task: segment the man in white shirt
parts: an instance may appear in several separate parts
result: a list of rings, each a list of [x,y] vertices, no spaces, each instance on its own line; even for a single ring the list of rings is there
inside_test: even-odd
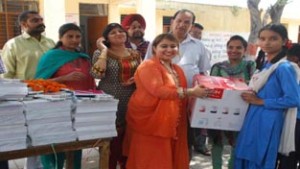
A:
[[[190,31],[189,32],[190,35],[195,38],[200,40],[202,39],[202,35],[204,28],[201,24],[197,23],[194,23]]]
[[[193,87],[193,76],[200,73],[203,74],[210,70],[210,62],[208,57],[206,51],[205,47],[201,41],[192,37],[189,33],[192,26],[195,21],[195,15],[191,10],[183,9],[176,12],[173,17],[171,21],[171,33],[178,39],[180,43],[179,48],[179,55],[174,58],[172,62],[179,65],[183,69],[188,82],[188,87]],[[152,56],[152,45],[149,45],[145,58],[148,59]]]
[[[191,36],[195,38],[200,40],[202,39],[202,35],[204,28],[201,24],[197,23],[194,23],[190,31],[189,32]],[[207,55],[210,61],[211,61],[212,57],[212,54],[210,50],[206,47],[205,47],[206,49]]]
[[[210,153],[208,149],[206,144],[207,136],[207,130],[205,129],[201,129],[195,128],[192,134],[194,142],[193,141],[193,146],[195,151],[202,154],[206,156],[210,156]],[[195,38],[200,40],[202,39],[202,35],[204,28],[201,24],[197,23],[194,23],[190,31],[189,32],[191,36]],[[205,47],[207,55],[209,56],[209,60],[211,60],[211,52],[206,48]]]
[[[171,21],[171,31],[170,33],[174,35],[178,40],[180,42],[179,47],[179,55],[174,58],[172,62],[179,65],[183,70],[187,79],[188,87],[193,87],[193,79],[194,75],[201,74],[205,74],[209,71],[211,66],[210,61],[207,55],[205,47],[201,41],[197,39],[192,37],[189,32],[193,25],[195,21],[195,16],[193,12],[189,10],[185,9],[181,9],[175,13]],[[190,127],[189,132],[189,142],[190,158],[192,153],[191,148],[193,140],[192,131]],[[145,59],[149,59],[152,55],[152,43],[148,48]]]

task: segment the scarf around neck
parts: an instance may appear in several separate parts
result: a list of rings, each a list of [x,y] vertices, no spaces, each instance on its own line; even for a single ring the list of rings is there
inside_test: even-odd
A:
[[[297,114],[297,108],[290,108],[286,110],[285,114],[285,118],[282,131],[280,143],[278,151],[284,155],[288,155],[290,152],[295,151],[295,133],[294,135],[296,122]],[[288,62],[285,57],[267,69],[265,69],[253,75],[250,81],[249,86],[256,92],[257,92],[264,86],[267,81],[269,77],[276,69],[280,64]],[[297,78],[297,82],[299,82],[300,78],[300,70],[297,64],[290,62],[290,63],[293,67],[296,73]]]
[[[65,64],[79,58],[84,58],[89,59],[89,57],[87,54],[78,52],[73,52],[65,50],[59,49],[54,49],[50,50],[43,55],[39,61],[36,72],[35,79],[40,79],[38,78],[47,79],[53,76],[57,70]]]

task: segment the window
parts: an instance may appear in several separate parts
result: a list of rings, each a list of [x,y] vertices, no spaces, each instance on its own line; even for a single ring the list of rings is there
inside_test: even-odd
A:
[[[18,15],[22,12],[28,10],[33,10],[38,11],[38,0],[0,0],[0,49],[2,49],[4,44],[6,43],[6,41],[20,34],[21,30],[18,24]]]
[[[172,18],[171,16],[163,16],[163,33],[167,33],[170,32],[170,26]]]

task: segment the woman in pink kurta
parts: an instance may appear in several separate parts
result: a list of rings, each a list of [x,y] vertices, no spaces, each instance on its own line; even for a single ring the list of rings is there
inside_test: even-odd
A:
[[[95,81],[89,73],[90,69],[90,60],[89,56],[83,53],[76,51],[79,45],[81,40],[81,33],[80,28],[76,25],[71,23],[67,23],[60,27],[59,32],[60,40],[54,49],[50,50],[43,55],[39,61],[36,74],[36,78],[50,79],[64,84],[68,87],[75,90],[90,90],[95,88]],[[44,169],[63,169],[65,156],[65,153],[61,152],[62,153],[42,155],[41,159]],[[74,152],[74,169],[81,169],[81,157],[82,153],[80,149]]]

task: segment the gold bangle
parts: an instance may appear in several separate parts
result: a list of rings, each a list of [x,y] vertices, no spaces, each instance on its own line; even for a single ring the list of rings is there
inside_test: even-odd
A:
[[[107,57],[107,50],[106,49],[102,51],[101,52],[98,58],[103,59],[105,59],[106,61]]]
[[[184,97],[188,96],[187,89],[188,88],[183,88],[183,91]]]
[[[98,59],[102,59],[107,60],[107,58],[105,57],[98,57]]]
[[[191,95],[191,89],[186,89],[186,95],[189,96]]]
[[[96,74],[97,73],[101,74],[105,73],[105,70],[98,67],[92,66],[94,67],[92,67]]]
[[[181,87],[180,86],[177,90],[177,91],[179,98],[184,98],[185,97],[183,88]]]

